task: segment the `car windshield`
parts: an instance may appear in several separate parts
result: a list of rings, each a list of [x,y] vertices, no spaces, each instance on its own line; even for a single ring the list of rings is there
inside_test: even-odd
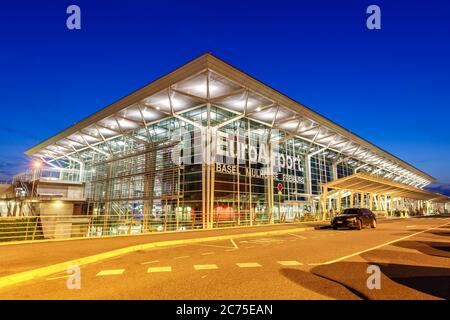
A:
[[[361,214],[361,210],[357,209],[348,209],[344,210],[341,214],[357,215],[360,215]]]

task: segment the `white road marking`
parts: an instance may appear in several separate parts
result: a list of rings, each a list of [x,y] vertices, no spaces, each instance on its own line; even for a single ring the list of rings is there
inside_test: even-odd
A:
[[[179,256],[177,257],[173,258],[175,259],[183,259],[191,257],[189,256]]]
[[[406,228],[412,228],[417,226],[415,225],[409,225],[411,226],[406,226]]]
[[[155,261],[150,261],[139,263],[143,265],[149,264],[161,262],[158,260],[153,260]]]
[[[307,238],[303,236],[290,233],[289,234],[289,235],[299,238],[303,240],[307,239]]]
[[[245,248],[247,249],[256,247],[254,246],[246,246]]]
[[[235,251],[238,249],[234,248],[232,249],[223,250],[229,252],[231,251]]]
[[[314,266],[321,265],[324,263],[308,263],[309,266]]]
[[[112,269],[110,270],[103,270],[96,274],[96,276],[100,276],[117,275],[121,275],[126,270],[124,269]]]
[[[255,239],[239,241],[239,243],[256,244],[280,243],[284,242],[284,240],[269,238],[263,238],[261,239]]]
[[[259,263],[255,263],[251,262],[253,263],[236,263],[237,266],[241,268],[247,268],[262,267]]]
[[[218,266],[215,264],[206,264],[202,265],[194,265],[194,269],[197,270],[209,270],[218,269]]]
[[[230,237],[230,242],[233,244],[234,248],[238,249],[238,247],[234,240],[231,238]]]
[[[303,264],[297,261],[277,261],[278,264],[285,266],[296,266],[303,265]]]
[[[206,253],[201,253],[201,255],[210,255],[215,253],[213,252],[204,252]]]
[[[348,259],[349,258],[360,255],[360,254],[368,252],[382,247],[387,246],[400,241],[410,238],[419,234],[421,234],[431,230],[437,229],[441,227],[449,224],[450,223],[446,223],[441,225],[423,230],[401,238],[381,244],[377,246],[364,250],[345,256],[332,260],[322,263],[325,264],[330,264]]]
[[[193,243],[195,244],[191,244],[189,245],[204,246],[218,248],[231,248],[228,246],[217,245],[207,244],[199,243],[197,244]]]
[[[149,273],[166,272],[170,272],[172,271],[172,267],[170,266],[166,266],[162,267],[152,267],[148,268],[147,272]]]

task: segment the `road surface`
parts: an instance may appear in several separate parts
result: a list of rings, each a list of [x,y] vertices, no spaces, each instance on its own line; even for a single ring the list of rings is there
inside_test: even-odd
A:
[[[88,265],[81,266],[80,289],[67,289],[67,276],[64,272],[5,288],[0,290],[0,299],[450,299],[450,218],[441,217],[421,218],[388,220],[380,221],[377,229],[349,230],[321,229],[267,237],[243,238],[138,251]],[[381,269],[380,289],[367,288],[368,268],[373,264]]]

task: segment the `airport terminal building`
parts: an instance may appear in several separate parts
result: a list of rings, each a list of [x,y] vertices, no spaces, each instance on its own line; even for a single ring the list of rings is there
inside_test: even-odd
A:
[[[21,207],[8,205],[8,215],[41,216],[47,231],[47,237],[72,236],[93,236],[231,226],[248,226],[262,224],[325,219],[344,208],[360,206],[385,214],[401,213],[413,215],[447,211],[448,197],[424,190],[425,186],[433,182],[434,178],[297,102],[210,54],[205,54],[114,103],[25,152],[43,165],[14,177],[14,200],[23,199]]]

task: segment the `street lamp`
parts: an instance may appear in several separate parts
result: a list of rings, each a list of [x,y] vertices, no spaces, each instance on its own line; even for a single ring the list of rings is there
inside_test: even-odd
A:
[[[35,169],[39,169],[42,165],[43,164],[39,161],[35,161],[33,162],[33,166]]]

